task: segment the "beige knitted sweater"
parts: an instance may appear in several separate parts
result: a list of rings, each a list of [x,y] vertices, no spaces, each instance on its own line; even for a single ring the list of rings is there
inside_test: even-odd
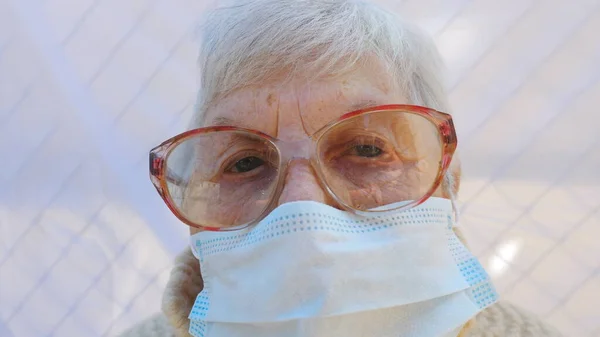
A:
[[[153,316],[126,331],[121,337],[192,337],[188,332],[189,324],[188,315],[193,305],[197,295],[201,290],[203,286],[198,262],[188,248],[177,257],[175,266],[172,271],[166,290],[163,296],[162,313]],[[555,329],[544,323],[534,316],[512,305],[505,303],[500,303],[492,306],[480,313],[461,336],[470,337],[558,337],[562,336]]]

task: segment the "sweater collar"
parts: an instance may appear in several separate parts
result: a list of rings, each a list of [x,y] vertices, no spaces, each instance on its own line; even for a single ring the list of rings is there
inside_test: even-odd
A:
[[[162,300],[162,310],[174,330],[175,336],[180,337],[192,337],[189,333],[189,326],[190,322],[188,316],[194,304],[196,298],[203,288],[203,283],[200,270],[199,262],[193,255],[189,247],[180,254],[176,258],[174,267],[171,272]]]

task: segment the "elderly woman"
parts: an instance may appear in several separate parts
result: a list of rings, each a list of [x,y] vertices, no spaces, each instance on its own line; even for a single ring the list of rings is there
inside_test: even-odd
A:
[[[348,0],[246,0],[213,10],[203,26],[200,60],[201,78],[196,116],[191,130],[162,143],[150,152],[152,181],[170,209],[191,231],[190,248],[178,258],[163,299],[162,313],[131,329],[124,336],[268,337],[491,336],[557,336],[552,329],[510,305],[497,303],[497,295],[484,269],[456,235],[454,200],[460,181],[459,162],[454,154],[457,140],[440,77],[438,55],[431,41],[393,15],[370,3]]]

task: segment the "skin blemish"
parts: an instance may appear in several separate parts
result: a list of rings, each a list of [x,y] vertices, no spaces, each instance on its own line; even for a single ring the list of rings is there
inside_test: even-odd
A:
[[[267,97],[266,101],[269,107],[273,107],[272,106],[275,101],[275,98],[273,94],[274,93],[269,93]]]

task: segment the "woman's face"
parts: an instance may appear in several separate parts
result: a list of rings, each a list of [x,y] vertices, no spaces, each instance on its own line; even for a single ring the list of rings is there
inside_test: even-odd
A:
[[[293,142],[306,139],[326,124],[348,112],[373,106],[389,104],[410,104],[406,94],[398,88],[379,62],[369,62],[367,66],[363,66],[348,74],[337,79],[314,81],[309,84],[298,81],[283,85],[275,81],[259,87],[249,87],[238,90],[215,104],[206,111],[204,126],[223,125],[232,125],[257,130],[284,141]],[[294,159],[289,164],[285,177],[283,189],[278,200],[278,204],[301,200],[311,200],[339,207],[325,192],[308,160],[304,159]],[[191,234],[197,233],[199,229],[191,228]],[[433,195],[441,196],[440,190]],[[438,170],[432,166],[431,170]]]

